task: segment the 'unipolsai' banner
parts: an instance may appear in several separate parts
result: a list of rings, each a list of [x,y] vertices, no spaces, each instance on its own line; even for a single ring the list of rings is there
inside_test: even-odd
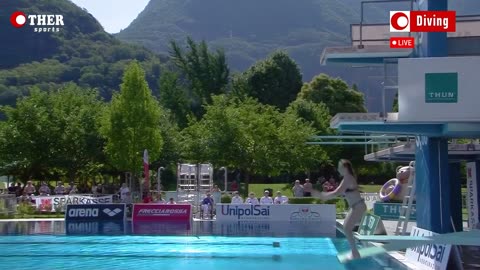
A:
[[[67,204],[108,204],[113,203],[113,195],[109,195],[96,197],[81,195],[56,195],[54,196],[43,196],[35,197],[35,201],[36,207],[39,211],[46,212],[64,212]]]

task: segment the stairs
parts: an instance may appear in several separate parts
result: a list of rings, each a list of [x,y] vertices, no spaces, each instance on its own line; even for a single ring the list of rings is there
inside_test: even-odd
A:
[[[410,175],[408,181],[406,194],[403,199],[402,205],[400,209],[400,214],[395,231],[395,235],[405,235],[408,225],[410,218],[412,207],[413,202],[415,198],[415,162],[413,161],[409,163],[410,168]]]

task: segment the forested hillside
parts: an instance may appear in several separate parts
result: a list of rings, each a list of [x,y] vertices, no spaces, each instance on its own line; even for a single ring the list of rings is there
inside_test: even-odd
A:
[[[276,49],[285,49],[300,66],[304,81],[309,81],[314,76],[323,72],[333,76],[339,76],[351,84],[356,83],[363,92],[367,94],[367,104],[370,110],[379,110],[381,104],[380,93],[383,69],[354,69],[342,67],[328,67],[320,66],[319,59],[324,48],[330,46],[348,46],[350,41],[350,24],[359,23],[361,0],[304,0],[300,1],[288,0],[201,0],[156,0],[150,2],[139,16],[126,29],[115,35],[122,40],[142,45],[159,53],[167,53],[170,39],[183,42],[186,36],[191,36],[196,40],[205,39],[211,47],[225,48],[229,65],[233,70],[242,71],[246,69],[256,61],[265,57]],[[382,4],[365,4],[365,23],[388,23],[388,10],[404,10],[409,8],[410,4],[405,2]],[[459,14],[467,14],[480,13],[480,1],[470,0],[452,1],[452,8],[457,9]]]
[[[158,91],[158,78],[160,70],[160,60],[158,56],[150,51],[140,46],[127,44],[118,40],[104,31],[102,27],[94,17],[69,1],[63,0],[47,0],[43,1],[25,0],[7,0],[2,2],[0,10],[0,18],[9,18],[14,11],[20,10],[28,14],[62,14],[64,18],[64,25],[59,32],[51,33],[36,33],[30,27],[13,28],[8,19],[0,21],[0,84],[0,105],[13,105],[18,96],[26,93],[33,86],[45,89],[68,82],[73,82],[81,86],[98,89],[102,96],[108,99],[113,91],[118,89],[126,63],[133,59],[139,60],[146,70],[148,83],[154,89]]]

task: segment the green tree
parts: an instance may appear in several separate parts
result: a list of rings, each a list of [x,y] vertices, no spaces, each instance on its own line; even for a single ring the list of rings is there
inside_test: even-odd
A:
[[[366,108],[364,104],[364,97],[362,93],[357,90],[352,89],[342,80],[338,78],[332,78],[325,74],[321,74],[313,78],[311,82],[304,84],[298,96],[298,98],[309,100],[316,103],[324,103],[328,108],[331,115],[333,116],[339,113],[367,112]]]
[[[194,112],[198,118],[202,115],[201,105],[204,103],[210,103],[212,95],[220,94],[226,91],[229,80],[229,70],[223,50],[217,49],[214,53],[209,51],[207,44],[204,40],[197,44],[191,37],[187,37],[187,50],[185,51],[173,39],[170,43],[171,47],[170,55],[173,62],[182,72],[187,79],[195,97],[194,104],[195,108]]]
[[[186,91],[182,86],[177,73],[174,72],[165,68],[161,74],[159,82],[160,86],[160,97],[159,101],[163,108],[165,108],[169,110],[180,127],[186,127],[188,123],[187,117],[190,113],[189,106],[189,101],[187,96]]]
[[[251,175],[266,175],[275,176],[285,171],[292,172],[302,171],[323,159],[325,157],[320,148],[313,148],[304,143],[315,134],[315,129],[292,113],[280,113],[277,108],[269,105],[264,105],[252,98],[247,98],[243,100],[235,99],[230,99],[225,96],[215,96],[211,105],[206,106],[206,113],[202,119],[194,122],[183,131],[183,144],[185,148],[186,157],[191,160],[197,162],[209,161],[217,165],[239,168],[243,172],[247,183]]]
[[[145,80],[145,73],[135,60],[126,68],[121,87],[120,93],[113,96],[112,101],[103,118],[101,132],[106,140],[105,152],[115,167],[120,170],[127,171],[137,174],[140,170],[142,163],[142,157],[144,149],[149,150],[149,159],[154,160],[158,158],[163,144],[159,122],[161,115],[160,107],[158,103],[154,98]]]
[[[398,101],[398,92],[395,96],[393,103],[392,112],[398,112],[399,108]]]
[[[97,99],[97,92],[86,89],[81,89],[74,85],[69,85],[63,88],[49,92],[43,92],[34,88],[28,96],[18,99],[16,107],[4,107],[3,111],[8,118],[1,126],[0,138],[1,142],[0,149],[1,161],[5,172],[16,176],[25,181],[31,177],[39,179],[66,175],[72,181],[83,173],[87,167],[104,162],[102,149],[103,141],[98,132],[96,124],[99,116],[102,111],[103,103]]]
[[[5,107],[1,109],[5,113],[7,120],[1,126],[1,139],[0,148],[2,165],[4,172],[12,175],[18,176],[20,180],[25,181],[32,177],[43,179],[49,176],[49,169],[53,164],[54,150],[58,132],[58,129],[52,124],[48,110],[51,106],[47,93],[41,91],[37,89],[33,89],[30,96],[17,99],[16,107]]]
[[[315,103],[311,101],[302,99],[297,99],[288,106],[287,112],[296,114],[296,115],[312,125],[312,127],[316,129],[316,134],[329,134],[334,132],[330,128],[330,121],[331,117],[327,106],[323,103]]]
[[[105,160],[103,150],[104,141],[99,133],[97,124],[105,104],[98,99],[98,93],[92,90],[82,89],[73,85],[71,85],[63,89],[50,93],[51,104],[52,106],[50,120],[58,131],[57,150],[54,159],[56,165],[66,170],[68,177],[71,183],[86,168],[99,167]]]
[[[235,79],[233,88],[236,93],[243,93],[247,95],[258,99],[261,103],[275,106],[283,110],[295,99],[301,88],[303,83],[301,74],[297,64],[284,52],[280,51],[276,51],[266,59],[259,61],[252,66],[239,77]]]

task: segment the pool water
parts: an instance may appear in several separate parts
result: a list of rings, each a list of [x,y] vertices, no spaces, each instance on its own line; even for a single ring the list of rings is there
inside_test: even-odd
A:
[[[266,237],[207,235],[198,234],[194,235],[169,235],[171,236],[121,234],[107,235],[71,235],[54,232],[49,233],[44,230],[41,234],[20,235],[9,233],[0,237],[0,248],[2,252],[1,269],[69,269],[120,270],[125,269],[140,270],[144,269],[181,270],[198,268],[204,270],[220,270],[232,268],[249,270],[272,269],[278,270],[337,269],[403,269],[390,266],[382,258],[360,260],[347,264],[340,264],[337,259],[336,254],[349,249],[345,238],[313,236],[307,237]]]

